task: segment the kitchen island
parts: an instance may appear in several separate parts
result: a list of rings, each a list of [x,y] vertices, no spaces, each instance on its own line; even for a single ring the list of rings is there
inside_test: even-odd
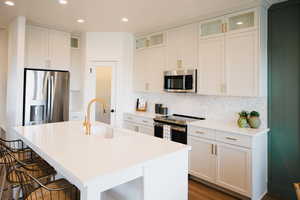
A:
[[[82,126],[82,122],[63,122],[49,124],[19,127],[15,128],[16,134],[30,147],[57,170],[57,172],[80,189],[81,193],[81,200],[188,200],[188,152],[191,147],[123,129],[113,128],[105,124],[99,123],[95,123],[92,128],[92,135],[88,136],[84,134],[84,130]]]

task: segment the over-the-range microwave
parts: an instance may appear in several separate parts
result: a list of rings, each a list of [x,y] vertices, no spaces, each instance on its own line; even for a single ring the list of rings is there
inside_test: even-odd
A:
[[[165,92],[182,93],[196,93],[197,91],[197,69],[184,69],[182,70],[165,71],[164,74],[164,90]]]

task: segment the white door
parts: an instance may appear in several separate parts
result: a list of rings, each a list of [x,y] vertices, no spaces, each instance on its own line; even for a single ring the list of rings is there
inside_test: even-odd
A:
[[[216,163],[216,157],[214,154],[214,143],[210,141],[191,136],[189,137],[188,138],[188,143],[192,148],[192,149],[189,153],[189,172],[190,174],[195,176],[213,183],[215,181]]]
[[[71,58],[70,53],[71,55],[71,50],[70,45],[71,37],[69,33],[53,30],[49,30],[49,55],[51,64],[51,68],[61,70],[69,70],[70,66]]]
[[[226,66],[225,64],[226,76],[226,87],[228,95],[237,96],[253,96],[257,95],[257,82],[258,60],[258,52],[257,31],[246,32],[233,34],[226,34],[225,45],[225,58]]]
[[[26,28],[26,53],[25,62],[26,67],[31,68],[47,68],[49,64],[48,59],[49,61],[48,52],[48,40],[49,42],[48,35],[48,29],[43,28],[35,26],[27,25]]]
[[[198,55],[199,60],[198,83],[198,94],[215,95],[219,95],[224,94],[224,66],[225,62],[224,57],[224,36],[220,36],[218,37],[212,37],[205,39],[199,41],[199,57]]]
[[[251,169],[250,165],[251,159],[251,152],[249,149],[218,143],[216,152],[217,156],[217,165],[216,184],[231,190],[245,195],[249,195],[251,190],[250,183],[250,177]]]
[[[152,136],[154,136],[154,127],[146,126],[139,125],[139,131],[138,132]]]

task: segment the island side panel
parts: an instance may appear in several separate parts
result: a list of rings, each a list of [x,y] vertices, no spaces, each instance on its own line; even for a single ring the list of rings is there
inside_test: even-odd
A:
[[[155,162],[152,163],[144,167],[144,200],[152,200],[156,199],[171,200],[188,200],[188,151],[187,149],[172,154],[164,157]]]

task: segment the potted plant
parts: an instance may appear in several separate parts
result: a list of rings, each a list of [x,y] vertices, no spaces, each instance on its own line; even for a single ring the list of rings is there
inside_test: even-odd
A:
[[[250,116],[248,120],[248,122],[251,128],[255,128],[256,129],[260,127],[261,123],[261,121],[259,117],[260,116],[259,112],[255,111],[252,111],[250,114]]]
[[[249,113],[246,111],[241,111],[239,114],[239,118],[237,122],[239,127],[242,128],[249,128],[248,120],[247,120]]]

